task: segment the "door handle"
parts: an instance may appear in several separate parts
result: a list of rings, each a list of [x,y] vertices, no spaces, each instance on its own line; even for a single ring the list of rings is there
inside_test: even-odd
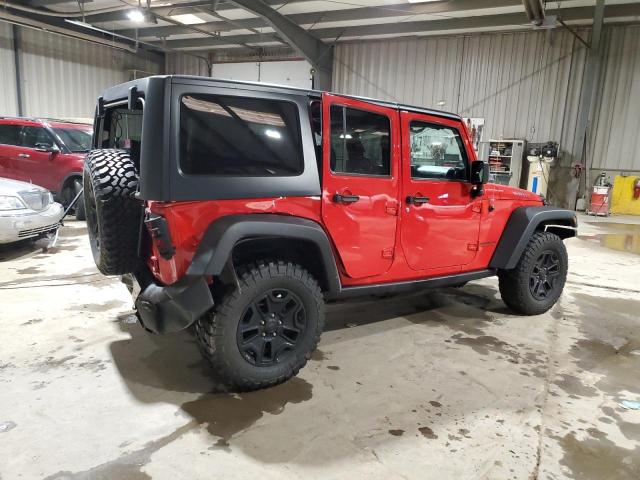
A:
[[[406,199],[406,203],[409,204],[413,204],[418,205],[426,203],[430,202],[429,201],[429,197],[421,196],[407,196]]]
[[[26,153],[21,153],[17,155],[19,156],[17,157],[22,158],[30,158],[30,155]]]
[[[343,203],[348,204],[357,202],[360,198],[359,196],[355,195],[344,195],[336,193],[333,197],[333,201],[336,203]]]

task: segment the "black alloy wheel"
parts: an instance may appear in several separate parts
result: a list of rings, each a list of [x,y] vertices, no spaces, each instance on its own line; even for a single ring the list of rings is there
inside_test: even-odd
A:
[[[539,256],[534,263],[530,276],[529,282],[529,286],[532,296],[537,300],[544,300],[553,292],[560,272],[560,259],[557,253],[550,250],[545,250]]]
[[[307,323],[307,315],[303,304],[299,297],[287,289],[272,289],[259,296],[245,309],[237,328],[237,344],[244,358],[253,365],[260,366],[269,366],[287,359],[294,353],[298,346],[298,339],[304,336]]]

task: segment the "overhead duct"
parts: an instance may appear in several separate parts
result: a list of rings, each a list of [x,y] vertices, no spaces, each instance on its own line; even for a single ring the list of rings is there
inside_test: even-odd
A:
[[[536,26],[540,26],[544,23],[545,17],[545,13],[544,8],[540,0],[523,0],[523,4],[528,18],[531,23]]]

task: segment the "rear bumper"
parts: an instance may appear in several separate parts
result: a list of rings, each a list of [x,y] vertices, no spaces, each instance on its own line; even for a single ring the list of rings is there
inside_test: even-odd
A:
[[[152,332],[161,334],[175,332],[188,328],[192,324],[200,317],[213,307],[214,303],[209,286],[204,278],[187,276],[172,285],[164,286],[156,284],[147,272],[123,275],[121,279],[129,289],[132,294],[139,319],[144,327]]]
[[[58,203],[54,202],[44,210],[39,212],[28,210],[26,212],[19,210],[0,212],[0,243],[8,243],[39,236],[43,234],[57,230],[59,222],[63,215],[64,211],[62,206]]]

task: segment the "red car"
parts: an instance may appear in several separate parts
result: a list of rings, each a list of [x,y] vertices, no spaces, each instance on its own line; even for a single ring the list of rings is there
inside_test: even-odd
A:
[[[195,323],[200,349],[221,382],[239,390],[262,388],[285,381],[305,365],[323,330],[325,301],[432,287],[459,286],[469,281],[496,275],[503,301],[516,312],[530,315],[543,313],[553,306],[563,290],[569,262],[563,240],[576,234],[576,212],[550,207],[536,194],[507,186],[488,184],[488,164],[478,161],[462,118],[454,114],[406,105],[314,91],[193,77],[157,76],[109,88],[98,101],[94,143],[85,163],[84,190],[89,238],[95,262],[104,275],[122,275],[134,295],[138,317],[146,329],[160,334],[184,329]]]
[[[82,187],[82,172],[85,156],[91,146],[92,127],[86,124],[40,119],[0,117],[0,177],[33,183],[51,191],[56,199],[65,205],[69,204]],[[76,216],[80,221],[85,219],[84,202],[82,196],[75,207]]]

